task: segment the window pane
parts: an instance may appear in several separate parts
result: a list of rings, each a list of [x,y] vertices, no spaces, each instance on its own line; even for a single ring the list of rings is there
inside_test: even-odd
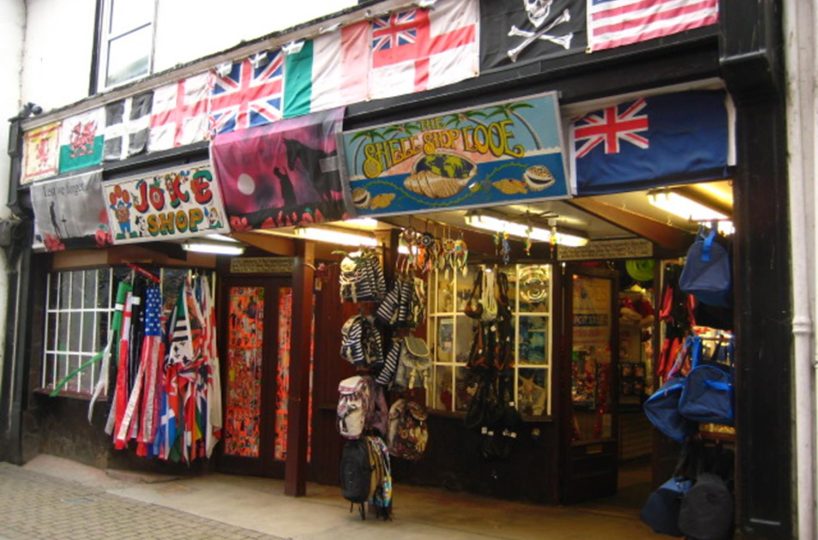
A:
[[[98,371],[99,367],[88,366],[83,370],[81,380],[79,381],[80,383],[79,391],[85,393],[92,393],[93,387],[94,382],[92,378],[92,371],[95,375]],[[81,360],[84,362],[88,361],[92,357],[88,356],[84,356]],[[95,366],[99,366],[98,362]]]
[[[533,316],[520,316],[519,321],[519,364],[546,364],[548,357],[548,319],[545,317]]]
[[[84,273],[83,299],[83,303],[82,307],[85,309],[92,309],[96,307],[95,301],[94,301],[96,290],[96,280],[97,270],[86,270]]]
[[[433,403],[432,408],[452,411],[452,368],[448,366],[435,366],[435,385],[433,397]]]
[[[453,360],[453,319],[451,318],[441,318],[437,320],[437,333],[436,331],[437,338],[436,345],[438,362],[452,362]]]
[[[81,312],[71,312],[69,318],[70,322],[68,350],[72,352],[79,352],[81,345],[82,323],[82,316]]]
[[[82,328],[82,347],[81,352],[92,353],[96,353],[99,349],[98,336],[96,342],[94,339],[94,333],[95,323],[94,325],[95,313],[84,313]]]
[[[69,317],[68,313],[60,313],[58,317],[58,324],[57,341],[55,349],[58,351],[63,352],[67,351],[68,343],[68,331]]]
[[[474,266],[467,267],[468,271],[465,277],[460,271],[457,276],[457,288],[456,292],[457,300],[457,307],[458,311],[462,312],[470,298],[474,285],[475,279],[477,275],[478,268]],[[477,302],[481,299],[477,290],[474,301]]]
[[[443,272],[437,272],[436,312],[439,313],[451,313],[454,305],[452,296],[453,278],[450,274],[448,280]]]
[[[97,308],[109,308],[109,300],[113,305],[113,299],[108,298],[110,297],[109,269],[99,269],[97,272]]]
[[[46,354],[44,361],[45,362],[44,371],[46,373],[45,382],[45,387],[51,387],[56,380],[55,375],[55,356],[52,354]]]
[[[538,416],[546,413],[548,389],[547,383],[547,370],[543,369],[520,369],[519,372],[517,406],[519,412],[523,414]]]
[[[57,331],[56,327],[57,319],[57,315],[54,313],[49,313],[47,317],[47,333],[46,337],[45,346],[47,350],[54,350],[56,343],[56,337]]]
[[[60,296],[58,305],[60,309],[69,309],[69,299],[71,272],[61,272],[59,275],[59,294]]]
[[[520,265],[519,270],[518,279],[520,291],[520,312],[548,312],[549,306],[551,287],[551,267],[548,265]]]
[[[108,67],[106,81],[106,86],[115,85],[148,73],[151,47],[152,27],[147,26],[126,35],[109,41]]]
[[[457,323],[456,344],[456,362],[461,363],[467,363],[473,341],[475,329],[479,323],[476,320],[459,314],[456,319]]]
[[[146,0],[111,0],[111,14],[109,31],[113,34],[119,34],[145,24],[152,22],[154,9],[154,2]]]
[[[470,403],[477,390],[477,378],[466,367],[456,367],[456,373],[455,389],[456,387],[455,406],[457,411],[463,412],[467,411]]]
[[[48,309],[56,309],[58,305],[57,301],[59,297],[58,282],[58,273],[53,273],[49,275],[49,288],[48,293],[49,297],[48,302]]]
[[[71,283],[71,297],[70,301],[71,309],[82,309],[82,301],[84,293],[83,290],[83,281],[84,271],[76,271],[71,273],[72,280]]]

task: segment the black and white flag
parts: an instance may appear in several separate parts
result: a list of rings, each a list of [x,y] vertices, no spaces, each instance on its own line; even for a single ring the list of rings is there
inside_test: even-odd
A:
[[[586,0],[481,0],[480,72],[525,62],[584,52],[587,45],[586,20]]]
[[[135,96],[107,104],[105,108],[106,125],[103,157],[105,161],[121,160],[145,151],[149,136],[150,116],[152,108],[153,90]]]

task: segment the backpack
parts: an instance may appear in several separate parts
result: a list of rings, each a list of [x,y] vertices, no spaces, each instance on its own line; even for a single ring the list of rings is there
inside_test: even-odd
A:
[[[372,473],[370,478],[371,494],[370,502],[376,512],[376,516],[385,519],[391,519],[392,497],[392,489],[391,466],[387,447],[383,440],[377,436],[367,436],[366,440],[368,444],[370,464],[372,468]],[[361,516],[365,519],[365,514]]]
[[[366,367],[383,363],[381,335],[371,318],[363,315],[354,315],[345,322],[341,331],[341,345],[340,356],[357,367]]]
[[[373,469],[370,458],[369,442],[365,439],[348,440],[343,447],[340,468],[340,483],[343,497],[351,502],[350,512],[353,504],[361,504],[360,510],[362,518],[365,518],[364,504],[369,499],[372,492],[372,477]]]
[[[388,422],[389,408],[386,401],[383,387],[379,384],[372,384],[372,401],[371,414],[366,423],[365,428],[375,430],[385,437],[388,432]],[[368,381],[373,381],[367,376]]]
[[[694,295],[698,301],[711,305],[730,309],[732,305],[732,269],[729,245],[723,245],[724,240],[717,236],[716,230],[712,229],[706,236],[703,230],[698,234],[694,243],[689,249],[679,281],[680,288],[683,292]]]
[[[337,423],[339,434],[348,439],[357,439],[362,436],[367,426],[367,419],[372,417],[373,402],[371,378],[362,376],[354,376],[340,381],[338,389],[340,395],[337,406]]]
[[[341,261],[340,288],[341,301],[359,302],[364,301],[380,301],[386,294],[386,285],[384,275],[377,254],[371,250],[363,250],[358,254],[349,254]]]
[[[389,416],[388,450],[390,455],[412,461],[420,460],[426,450],[428,441],[428,430],[427,423],[428,413],[424,406],[416,402],[401,398],[395,401],[390,409]]]
[[[425,283],[422,279],[405,276],[400,276],[395,282],[392,288],[377,309],[376,314],[378,320],[388,326],[416,328],[422,324],[425,319],[425,312],[426,296]]]
[[[431,368],[430,352],[426,343],[423,339],[413,336],[407,336],[403,338],[394,383],[396,387],[409,389],[416,388],[425,388]]]

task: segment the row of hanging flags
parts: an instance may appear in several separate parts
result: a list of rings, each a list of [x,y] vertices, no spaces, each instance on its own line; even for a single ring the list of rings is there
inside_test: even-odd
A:
[[[36,224],[47,249],[62,249],[64,239],[93,235],[99,244],[168,239],[211,232],[302,225],[340,219],[360,213],[377,214],[386,201],[370,195],[362,205],[350,188],[352,167],[337,158],[339,151],[355,155],[376,132],[398,150],[370,149],[394,157],[407,152],[399,144],[422,143],[428,134],[439,148],[452,127],[481,133],[489,116],[505,116],[502,130],[527,136],[534,127],[533,153],[553,150],[539,142],[554,137],[550,126],[525,99],[457,112],[455,121],[443,117],[361,131],[338,145],[345,105],[440,87],[517,63],[617,47],[717,23],[718,1],[652,0],[437,0],[432,8],[414,8],[356,22],[278,50],[261,51],[241,60],[216,66],[209,71],[25,133],[23,184],[59,174],[62,188],[38,181],[31,185]],[[726,165],[728,124],[724,92],[688,92],[629,100],[572,120],[569,124],[574,191],[581,194],[602,193],[682,174],[687,180]],[[102,183],[95,169],[104,161],[121,160],[140,153],[159,151],[210,139],[211,163]],[[435,191],[429,185],[432,171],[409,170],[420,175],[412,180],[418,209],[457,205],[446,197],[451,178],[435,178]],[[508,191],[541,190],[545,184],[524,177],[496,188]],[[70,208],[82,209],[83,219],[75,220]],[[429,158],[414,166],[437,167]]]
[[[101,364],[88,409],[88,421],[92,421],[95,403],[102,396],[108,396],[112,369],[115,374],[115,384],[104,432],[112,437],[114,448],[120,450],[133,448],[138,456],[188,463],[200,458],[209,458],[222,435],[222,414],[220,372],[217,344],[215,307],[209,281],[205,275],[185,276],[178,289],[168,317],[165,313],[161,285],[158,277],[141,267],[132,264],[131,278],[119,282],[108,341],[103,350],[58,382],[51,395],[55,395],[75,376],[93,362]]]

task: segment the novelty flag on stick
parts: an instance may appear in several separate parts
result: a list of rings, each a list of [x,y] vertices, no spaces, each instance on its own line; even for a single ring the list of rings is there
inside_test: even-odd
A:
[[[211,73],[203,73],[159,88],[154,91],[153,104],[150,120],[150,132],[148,151],[153,152],[182,146],[205,140],[208,135],[208,116],[207,111],[211,80]]]
[[[60,132],[60,147],[59,170],[63,173],[100,164],[102,160],[103,142],[103,134],[105,118],[105,108],[98,108],[64,120]]]
[[[718,0],[694,0],[690,1],[670,0],[629,1],[625,0],[588,0],[588,14],[589,50],[596,51],[636,43],[718,23]]]
[[[368,21],[361,21],[309,40],[304,40],[302,49],[297,53],[288,54],[285,61],[284,116],[286,118],[342,106],[367,100],[368,78],[370,25]]]
[[[572,123],[571,134],[575,176],[578,194],[585,195],[642,189],[665,184],[670,180],[698,180],[723,178],[728,161],[728,124],[725,93],[721,91],[692,91],[642,98],[625,102],[590,113]]]
[[[480,46],[480,72],[515,64],[573,54],[584,53],[587,44],[586,35],[586,0],[482,0],[480,4],[481,27]]]
[[[371,23],[371,47],[370,98],[379,99],[428,90],[475,77],[479,74],[479,48],[478,44],[479,10],[479,0],[438,0],[433,9],[413,8],[374,18]]]

